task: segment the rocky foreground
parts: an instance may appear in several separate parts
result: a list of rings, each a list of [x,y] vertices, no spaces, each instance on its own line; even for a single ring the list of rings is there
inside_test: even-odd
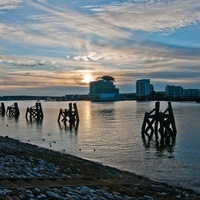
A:
[[[5,137],[0,137],[0,199],[17,200],[43,200],[47,199],[54,200],[63,200],[67,199],[72,200],[86,199],[93,200],[117,200],[124,199],[122,200],[136,199],[140,200],[185,199],[200,199],[200,195],[191,190],[173,186],[153,181],[146,178],[105,166],[69,155],[49,150],[32,145],[19,142],[19,141]]]

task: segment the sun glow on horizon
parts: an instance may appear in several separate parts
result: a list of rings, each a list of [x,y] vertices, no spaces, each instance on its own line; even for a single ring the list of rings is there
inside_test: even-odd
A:
[[[93,78],[91,74],[90,73],[86,73],[86,75],[85,73],[82,81],[84,83],[89,83],[94,80],[93,79]]]

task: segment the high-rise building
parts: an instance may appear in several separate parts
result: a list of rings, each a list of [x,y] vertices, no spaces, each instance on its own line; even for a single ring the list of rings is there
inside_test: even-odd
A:
[[[136,95],[140,97],[147,96],[149,96],[154,90],[154,88],[152,84],[150,84],[150,79],[140,79],[142,80],[137,80],[136,83]]]

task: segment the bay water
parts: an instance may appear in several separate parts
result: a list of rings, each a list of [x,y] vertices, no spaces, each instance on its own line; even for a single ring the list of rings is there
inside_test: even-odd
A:
[[[80,121],[77,129],[74,128],[70,130],[69,126],[65,127],[63,123],[58,124],[57,120],[60,108],[64,109],[68,109],[68,101],[56,102],[49,102],[41,101],[44,117],[42,122],[26,120],[25,117],[27,107],[35,106],[35,101],[17,101],[20,111],[20,115],[18,119],[6,116],[0,118],[0,135],[17,139],[23,142],[30,143],[57,151],[74,155],[123,170],[148,177],[154,180],[165,182],[171,184],[193,189],[200,192],[200,104],[193,102],[172,102],[172,106],[174,113],[177,130],[176,142],[173,148],[158,148],[153,139],[147,149],[142,140],[141,129],[145,112],[150,112],[155,106],[155,102],[151,101],[140,102],[134,101],[101,102],[79,101],[76,102],[78,109]],[[161,110],[165,111],[168,105],[167,102],[161,102]],[[15,102],[9,101],[4,102],[6,107],[11,105]]]

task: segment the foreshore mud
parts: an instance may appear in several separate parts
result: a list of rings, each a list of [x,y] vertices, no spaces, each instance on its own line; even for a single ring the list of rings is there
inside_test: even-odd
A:
[[[97,199],[103,200],[110,199],[118,200],[123,199],[156,200],[169,199],[200,199],[200,194],[191,190],[154,181],[147,178],[96,163],[89,161],[67,154],[46,149],[33,145],[27,143],[23,143],[17,140],[0,136],[0,199],[19,200],[23,199],[27,200],[42,199],[56,199],[60,200],[69,199],[71,200],[86,199],[92,200]]]

